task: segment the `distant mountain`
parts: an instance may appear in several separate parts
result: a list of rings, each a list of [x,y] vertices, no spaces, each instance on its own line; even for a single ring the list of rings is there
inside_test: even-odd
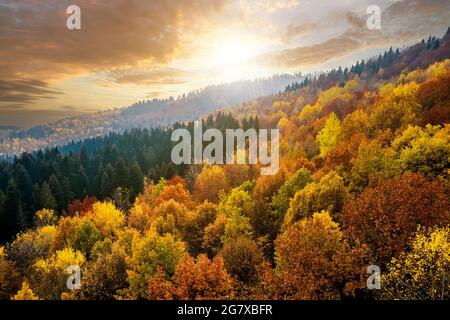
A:
[[[12,129],[4,131],[4,135],[0,137],[0,156],[19,154],[25,151],[29,152],[44,148],[64,145],[70,142],[105,135],[111,132],[121,132],[133,128],[140,128],[163,127],[179,121],[186,121],[200,118],[213,111],[228,106],[233,106],[258,97],[270,95],[283,91],[289,83],[301,81],[305,78],[300,74],[288,74],[276,75],[269,78],[262,78],[254,80],[244,80],[226,84],[215,85],[183,95],[177,98],[140,101],[128,107],[67,118],[49,124],[36,126],[26,130],[18,129]]]

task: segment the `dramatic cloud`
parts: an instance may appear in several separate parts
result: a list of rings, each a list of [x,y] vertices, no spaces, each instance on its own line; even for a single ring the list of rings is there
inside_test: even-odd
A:
[[[53,89],[49,88],[47,83],[39,80],[18,80],[8,81],[0,80],[0,106],[7,104],[11,109],[11,106],[19,106],[24,103],[32,103],[38,99],[44,99],[54,98],[58,95],[62,94],[61,92]]]
[[[184,83],[188,73],[178,69],[157,67],[146,67],[142,68],[136,68],[116,69],[106,73],[107,82],[112,82],[120,84],[134,84],[151,86],[154,85],[168,85]]]
[[[68,73],[96,70],[124,65],[134,65],[141,61],[166,62],[184,51],[183,45],[187,39],[204,30],[224,5],[224,0],[132,1],[113,0],[103,1],[76,1],[56,0],[34,1],[25,0],[13,1],[1,1],[0,20],[0,68],[2,77],[29,77],[39,75],[41,79],[53,78]],[[78,4],[81,9],[81,30],[68,31],[66,27],[66,8],[72,4]]]

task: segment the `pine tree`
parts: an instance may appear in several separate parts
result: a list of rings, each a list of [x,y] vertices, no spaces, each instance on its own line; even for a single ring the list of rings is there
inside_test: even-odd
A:
[[[33,186],[30,176],[28,172],[25,167],[20,164],[18,164],[15,169],[14,180],[19,191],[20,189],[22,196],[21,202],[28,203],[31,197]]]
[[[114,172],[115,173],[114,178],[114,186],[115,188],[120,187],[126,187],[128,186],[129,178],[128,171],[122,158],[119,158],[115,165]]]
[[[109,163],[102,175],[99,193],[100,193],[100,197],[104,199],[105,198],[112,197],[114,190],[114,172],[112,167]]]
[[[48,182],[51,192],[55,199],[57,204],[57,208],[60,210],[65,208],[67,203],[65,203],[63,198],[62,197],[62,191],[60,183],[57,177],[53,174],[49,177],[49,182]]]
[[[141,168],[138,162],[134,161],[130,169],[129,182],[129,186],[131,199],[133,199],[140,193],[144,190],[144,176],[142,172]]]
[[[74,194],[71,187],[70,180],[66,177],[62,179],[61,186],[61,205],[63,206],[62,208],[68,207],[67,206],[74,197]]]
[[[4,203],[2,212],[2,216],[0,218],[0,241],[7,241],[11,239],[19,230],[18,220],[18,211],[21,204],[20,200],[21,196],[19,191],[16,186],[13,180],[11,179],[8,184]]]
[[[50,187],[48,183],[44,182],[41,188],[40,197],[40,204],[41,208],[50,209],[54,210],[57,206],[57,203],[51,191]]]

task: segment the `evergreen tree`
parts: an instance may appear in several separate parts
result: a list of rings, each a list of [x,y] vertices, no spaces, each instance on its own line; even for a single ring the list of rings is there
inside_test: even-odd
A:
[[[21,200],[20,202],[21,195],[19,191],[16,186],[15,182],[11,179],[9,182],[7,189],[1,217],[0,220],[0,241],[5,241],[9,240],[19,231],[19,227],[18,223],[19,221],[18,212],[21,205]]]
[[[71,187],[70,180],[66,177],[62,179],[61,186],[61,194],[60,192],[61,200],[61,208],[66,207],[74,197],[74,194]]]
[[[33,187],[33,189],[31,197],[30,210],[32,214],[33,214],[39,210],[42,209],[41,204],[41,194],[39,185],[36,182]]]
[[[50,177],[49,182],[48,182],[51,192],[55,199],[57,204],[57,208],[60,210],[64,209],[66,205],[62,196],[62,192],[61,185],[56,175],[52,174]]]
[[[31,197],[33,186],[30,176],[28,172],[24,166],[20,164],[18,164],[15,168],[14,180],[19,191],[20,189],[22,197],[21,201],[28,204]]]
[[[41,208],[50,209],[56,209],[57,205],[57,204],[56,200],[51,191],[50,187],[48,183],[44,182],[41,188],[40,195],[40,206]]]
[[[114,186],[115,188],[120,187],[126,187],[128,186],[129,176],[128,171],[122,158],[119,158],[115,165],[114,172],[115,173],[114,178]]]
[[[133,199],[140,193],[144,190],[144,176],[142,172],[141,168],[138,162],[134,161],[130,169],[129,180],[129,186],[131,199]]]
[[[112,195],[114,191],[114,172],[112,166],[108,164],[104,172],[103,171],[100,187],[99,193],[101,198],[105,198],[112,197]]]

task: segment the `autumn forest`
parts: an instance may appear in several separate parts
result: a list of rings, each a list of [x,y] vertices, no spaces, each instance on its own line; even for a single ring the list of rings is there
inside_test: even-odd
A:
[[[247,300],[270,299],[296,300],[379,299],[450,299],[450,29],[443,38],[432,37],[402,49],[391,48],[383,53],[355,63],[349,68],[336,68],[326,72],[309,74],[278,92],[214,111],[203,117],[203,127],[223,130],[230,128],[278,128],[280,132],[280,167],[275,175],[262,176],[258,165],[212,164],[174,165],[171,161],[171,132],[178,127],[193,130],[192,120],[159,127],[130,129],[10,157],[0,161],[0,299],[14,300],[105,299],[234,299]],[[81,287],[74,290],[67,287],[68,266],[79,266],[81,274]],[[370,288],[370,267],[379,271],[378,288]]]

